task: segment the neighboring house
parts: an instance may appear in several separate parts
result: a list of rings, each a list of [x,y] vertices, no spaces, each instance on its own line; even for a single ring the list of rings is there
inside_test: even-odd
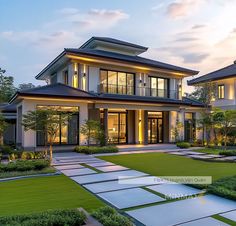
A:
[[[228,109],[236,109],[236,61],[234,61],[234,63],[228,66],[199,77],[195,79],[188,81],[188,85],[200,85],[206,83],[210,83],[214,84],[215,87],[216,85],[216,96],[212,101],[212,106],[227,110]]]
[[[202,137],[197,131],[195,121],[202,107],[201,103],[182,97],[183,90],[182,83],[183,78],[198,74],[198,71],[191,70],[138,56],[148,50],[146,47],[110,38],[98,37],[92,37],[79,48],[67,48],[41,71],[35,78],[46,81],[49,85],[31,89],[18,91],[10,101],[10,104],[16,105],[17,122],[16,143],[26,149],[38,148],[44,144],[44,135],[38,132],[24,130],[21,124],[22,116],[30,110],[57,107],[59,116],[61,111],[77,111],[69,121],[67,126],[61,127],[60,131],[56,138],[55,143],[59,145],[86,145],[86,140],[78,131],[86,119],[98,120],[102,123],[109,144],[149,144],[175,142],[175,137],[173,131],[178,120],[185,125],[178,131],[183,140],[191,140]]]

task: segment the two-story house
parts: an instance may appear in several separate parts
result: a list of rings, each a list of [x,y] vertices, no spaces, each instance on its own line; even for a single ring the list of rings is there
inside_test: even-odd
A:
[[[231,109],[236,109],[236,61],[234,61],[234,63],[228,66],[204,75],[192,80],[188,81],[188,85],[200,85],[206,83],[212,83],[216,87],[215,98],[213,98],[212,102],[212,106],[226,110]]]
[[[117,144],[149,144],[175,142],[173,131],[178,120],[184,125],[179,132],[183,139],[192,140],[196,137],[201,137],[196,130],[195,121],[202,107],[201,103],[182,97],[183,89],[182,82],[183,78],[198,74],[198,71],[187,69],[138,56],[149,49],[139,45],[110,38],[100,37],[92,37],[79,48],[67,48],[43,69],[35,78],[46,81],[48,85],[32,89],[18,91],[9,103],[16,105],[17,118],[16,133],[16,143],[26,149],[37,148],[44,144],[45,136],[39,132],[25,131],[21,124],[23,114],[30,110],[45,108],[57,108],[59,116],[61,111],[71,111],[76,112],[66,126],[60,127],[60,131],[57,135],[55,143],[59,145],[86,145],[86,139],[78,132],[85,120],[91,119],[100,121],[104,128],[108,143]]]

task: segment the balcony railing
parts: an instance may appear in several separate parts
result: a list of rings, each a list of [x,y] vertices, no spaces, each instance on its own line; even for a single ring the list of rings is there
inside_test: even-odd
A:
[[[182,96],[180,92],[176,90],[160,89],[145,87],[146,86],[141,87],[137,87],[124,85],[106,84],[99,84],[98,87],[98,92],[101,93],[117,94],[130,95],[144,96],[153,97],[165,98],[176,99],[181,99]]]

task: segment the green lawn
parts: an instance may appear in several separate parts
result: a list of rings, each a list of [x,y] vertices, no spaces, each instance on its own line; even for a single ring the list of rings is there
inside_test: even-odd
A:
[[[138,154],[107,156],[99,157],[102,159],[121,165],[148,173],[155,176],[212,176],[214,180],[224,177],[229,176],[236,175],[236,163],[209,162],[197,160],[192,159],[181,156],[177,156],[163,153],[145,153],[143,154]]]
[[[55,176],[34,178],[5,182],[0,182],[0,215],[12,215],[24,213],[28,213],[53,209],[75,208],[82,207],[90,212],[95,209],[105,205],[104,203],[70,179],[65,176],[61,175],[59,176]]]

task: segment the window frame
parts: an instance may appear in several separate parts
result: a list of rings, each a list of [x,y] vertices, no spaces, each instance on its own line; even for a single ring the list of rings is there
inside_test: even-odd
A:
[[[105,69],[101,68],[100,71],[99,75],[100,81],[100,85],[103,84],[107,85],[106,86],[105,94],[106,93],[116,94],[127,95],[135,95],[135,78],[136,74],[132,72],[123,71],[117,70],[113,70]],[[116,73],[116,84],[113,84],[117,87],[115,87],[116,91],[115,93],[109,92],[109,81],[108,77],[109,72],[113,72]],[[126,82],[125,87],[125,93],[119,93],[119,73],[125,73],[125,78]],[[133,75],[133,86],[129,86],[127,81],[128,75],[132,75],[131,74]],[[106,83],[103,83],[101,81],[101,73],[102,71],[105,72],[106,76]],[[132,87],[133,91],[132,94],[128,94],[128,91],[130,87]]]
[[[157,76],[158,77],[154,76],[148,76],[149,78],[150,92],[150,96],[153,97],[169,98],[170,94],[169,86],[170,80],[171,79],[163,77]],[[164,86],[165,88],[165,83],[167,87],[164,90],[164,95],[163,97],[158,95],[159,91],[158,93],[158,91],[162,89],[159,89],[158,80],[159,79],[163,79],[164,81]],[[152,78],[155,78],[156,80],[156,93],[157,95],[155,96],[152,95],[152,89],[155,89],[153,88],[152,87]],[[165,92],[166,89],[166,93]]]

